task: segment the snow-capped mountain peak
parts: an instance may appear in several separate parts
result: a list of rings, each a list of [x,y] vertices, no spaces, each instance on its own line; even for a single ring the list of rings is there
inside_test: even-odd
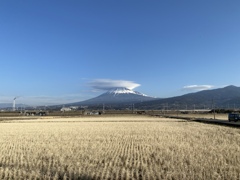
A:
[[[81,102],[77,103],[83,105],[94,105],[105,104],[105,105],[121,104],[125,103],[126,104],[134,103],[147,101],[156,99],[154,97],[148,96],[139,92],[123,87],[117,87],[119,88],[114,88],[94,98]]]
[[[133,94],[143,96],[148,96],[144,94],[136,91],[134,91],[130,89],[122,87],[118,87],[120,88],[115,88],[108,91],[107,94],[117,95],[122,94]]]

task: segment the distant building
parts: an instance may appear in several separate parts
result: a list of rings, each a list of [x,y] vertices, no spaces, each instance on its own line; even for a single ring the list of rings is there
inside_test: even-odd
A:
[[[69,108],[73,110],[76,110],[80,107],[76,106],[70,106]]]
[[[71,106],[69,107],[62,107],[60,111],[64,112],[65,111],[74,111],[78,110],[79,107],[77,106]]]
[[[101,112],[95,111],[86,111],[85,110],[84,115],[101,115]]]
[[[69,107],[63,107],[63,109],[62,107],[60,111],[64,112],[65,111],[71,111],[73,110]]]

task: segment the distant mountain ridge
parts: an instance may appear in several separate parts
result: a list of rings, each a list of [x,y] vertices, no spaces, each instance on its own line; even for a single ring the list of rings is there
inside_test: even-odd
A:
[[[0,108],[3,108],[1,109],[6,108],[11,109],[13,107],[13,103],[0,103]],[[16,106],[16,108],[29,107],[27,105],[23,104],[16,104],[15,108]]]
[[[180,96],[174,97],[155,100],[146,102],[138,103],[135,106],[141,109],[161,109],[165,108],[174,109],[179,108],[183,109],[204,108],[212,108],[213,106],[219,108],[235,108],[239,107],[240,109],[240,87],[236,87],[236,86],[231,85],[226,87],[217,89],[198,91],[200,92],[191,93]]]
[[[179,96],[167,98],[155,98],[133,90],[126,88],[121,87],[112,89],[94,98],[84,101],[66,104],[63,106],[90,106],[97,107],[105,105],[109,105],[109,107],[123,108],[129,107],[129,105],[133,105],[137,109],[149,109],[147,110],[161,109],[212,109],[213,107],[221,109],[233,109],[237,108],[240,109],[240,87],[231,85],[225,87],[216,89],[199,91],[200,92],[191,93]],[[0,108],[6,108],[11,109],[13,105],[12,103],[0,103]],[[16,108],[27,107],[27,105],[21,104],[16,104]],[[64,105],[55,105],[54,107],[61,107]]]

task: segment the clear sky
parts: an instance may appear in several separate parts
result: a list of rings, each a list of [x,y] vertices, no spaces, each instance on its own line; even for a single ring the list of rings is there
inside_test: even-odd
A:
[[[133,89],[148,95],[158,97],[171,97],[191,92],[198,89],[216,88],[231,85],[240,86],[240,0],[203,0],[199,1],[187,0],[74,0],[43,0],[39,1],[27,0],[1,0],[0,6],[0,103],[12,102],[14,96],[20,96],[16,102],[34,105],[44,105],[82,101],[101,94],[103,89],[96,88],[95,83],[100,84],[107,81],[111,84],[118,82],[133,84]]]

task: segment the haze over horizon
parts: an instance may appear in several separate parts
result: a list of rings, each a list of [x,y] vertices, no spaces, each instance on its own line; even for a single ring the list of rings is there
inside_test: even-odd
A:
[[[136,90],[150,96],[162,98],[176,96],[201,90],[218,88],[230,85],[240,86],[239,79],[240,55],[240,1],[235,0],[231,1],[216,0],[210,1],[192,1],[188,0],[180,1],[148,1],[142,0],[124,1],[73,1],[51,0],[53,1],[0,1],[0,76],[1,80],[0,97],[0,103],[11,103],[14,97],[20,96],[15,102],[32,105],[44,105],[68,103],[86,100],[97,96],[110,88],[121,86]]]

